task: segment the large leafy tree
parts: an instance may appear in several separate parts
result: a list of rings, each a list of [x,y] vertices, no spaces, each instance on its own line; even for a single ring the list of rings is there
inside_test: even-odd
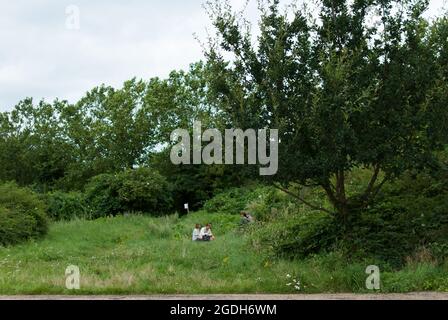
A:
[[[14,180],[23,185],[37,183],[45,190],[63,176],[69,164],[73,160],[71,147],[62,134],[60,121],[56,109],[68,104],[63,101],[56,101],[52,104],[42,101],[34,105],[32,99],[25,99],[18,104],[11,113],[3,113],[0,117],[0,163],[1,169],[0,180]]]
[[[432,152],[443,144],[440,138],[446,134],[446,126],[440,124],[447,119],[447,109],[440,101],[446,101],[447,83],[443,75],[446,71],[440,51],[447,39],[440,36],[444,29],[433,27],[422,17],[429,1],[417,0],[394,1],[390,0],[320,0],[313,15],[309,9],[291,6],[284,12],[280,10],[278,0],[260,1],[259,35],[255,37],[249,24],[227,4],[219,2],[209,3],[209,9],[217,34],[212,38],[206,53],[214,75],[210,86],[221,107],[235,125],[244,128],[271,128],[280,130],[279,173],[274,178],[274,182],[285,191],[290,183],[318,186],[324,190],[335,210],[323,208],[294,195],[311,206],[334,213],[342,220],[346,219],[353,208],[362,208],[372,202],[384,183],[411,168],[419,168],[432,162]],[[347,192],[347,174],[357,167],[371,168],[372,174],[363,191],[352,195]]]
[[[152,120],[152,112],[148,108],[144,101],[147,94],[147,86],[145,82],[134,79],[126,82],[121,90],[103,86],[94,89],[89,92],[76,104],[62,111],[62,116],[66,135],[77,149],[79,162],[88,162],[102,172],[111,172],[131,168],[140,163],[146,152],[156,144],[155,137],[155,124]]]
[[[172,71],[167,79],[153,78],[148,84],[148,94],[145,99],[146,104],[154,111],[153,115],[158,125],[158,142],[165,145],[170,143],[171,133],[176,129],[182,128],[187,129],[192,129],[194,121],[202,121],[205,127],[221,127],[224,120],[221,116],[221,112],[213,103],[207,85],[207,79],[211,76],[208,66],[202,62],[191,64],[189,71]]]

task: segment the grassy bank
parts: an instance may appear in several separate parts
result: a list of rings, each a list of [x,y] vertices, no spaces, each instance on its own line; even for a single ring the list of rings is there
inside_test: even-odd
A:
[[[196,213],[184,218],[175,217],[153,218],[137,216],[106,218],[95,221],[77,221],[53,224],[47,237],[43,240],[9,248],[0,248],[0,294],[71,294],[75,292],[65,290],[65,268],[70,265],[77,265],[81,272],[81,290],[75,294],[121,294],[186,293],[285,293],[350,292],[365,292],[365,281],[367,276],[364,272],[367,265],[363,263],[350,264],[341,256],[336,253],[318,256],[302,261],[274,260],[249,246],[250,240],[238,230],[238,216],[223,214]],[[382,274],[383,292],[400,292],[432,290],[448,291],[448,266],[437,267],[427,263],[417,263],[395,272],[389,271]],[[195,222],[204,223],[212,221],[218,241],[211,243],[191,243],[189,236],[191,227]],[[300,290],[288,285],[295,278],[300,281]]]

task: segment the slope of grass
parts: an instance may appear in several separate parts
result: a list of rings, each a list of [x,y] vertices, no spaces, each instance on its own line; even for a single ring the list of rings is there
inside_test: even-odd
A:
[[[366,264],[350,264],[341,256],[336,253],[318,256],[302,261],[272,260],[249,245],[250,240],[237,229],[239,216],[200,212],[181,218],[174,216],[159,218],[136,216],[106,218],[94,221],[76,221],[53,224],[48,235],[44,240],[7,248],[0,248],[0,294],[110,294],[239,293],[270,293],[365,292]],[[395,292],[429,290],[447,290],[448,265],[442,268],[424,264],[396,272],[383,274],[384,291]],[[217,241],[210,243],[194,243],[189,239],[193,224],[213,222]],[[65,268],[70,265],[79,266],[81,274],[81,290],[76,292],[65,289]],[[300,291],[288,284],[295,278],[300,281]]]
[[[189,237],[192,217],[180,220],[176,217],[154,219],[140,216],[132,216],[90,221],[78,221],[54,224],[45,240],[9,248],[0,248],[0,294],[10,294],[69,293],[65,289],[65,268],[71,264],[80,267],[82,290],[76,293],[106,294],[111,293],[157,293],[284,292],[283,277],[294,265],[281,263],[274,266],[266,262],[262,256],[248,249],[241,237],[231,230],[224,234],[217,232],[218,241],[211,243],[193,243]]]

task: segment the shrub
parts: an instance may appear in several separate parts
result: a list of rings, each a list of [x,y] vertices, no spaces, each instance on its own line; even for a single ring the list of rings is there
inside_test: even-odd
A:
[[[170,186],[166,179],[157,172],[150,169],[142,168],[143,169],[131,170],[126,171],[118,176],[119,180],[118,196],[119,196],[120,203],[127,211],[142,212],[147,212],[155,214],[164,214],[169,213],[172,209],[173,202],[172,195],[172,191]]]
[[[338,230],[333,217],[326,213],[320,212],[313,212],[311,211],[301,215],[296,223],[286,230],[284,237],[281,238],[277,246],[277,251],[288,257],[297,257],[301,258],[306,257],[312,254],[316,254],[331,249],[334,245],[337,238]]]
[[[362,212],[354,213],[350,223],[350,233],[343,245],[350,254],[356,256],[371,256],[387,262],[396,267],[403,265],[408,258],[416,254],[423,247],[429,248],[438,261],[443,261],[447,256],[448,250],[444,250],[448,244],[448,194],[447,181],[439,171],[432,176],[427,173],[415,174],[409,171],[398,180],[386,187],[381,197],[375,205]]]
[[[261,187],[255,188],[252,186],[248,186],[250,187],[232,188],[221,193],[219,193],[205,203],[203,209],[206,211],[214,213],[214,212],[235,214],[239,214],[243,210],[247,208],[250,203],[259,198],[267,191],[268,187]]]
[[[55,221],[66,221],[71,220],[77,218],[89,218],[89,210],[85,202],[84,195],[80,193],[76,192],[67,193],[56,191],[46,195],[47,213],[50,218]]]
[[[256,247],[269,249],[270,253],[278,257],[291,258],[304,258],[322,251],[331,251],[335,245],[338,233],[338,229],[332,216],[326,213],[318,211],[312,211],[292,212],[287,209],[279,213],[276,220],[261,224],[252,228],[252,235],[253,243]]]
[[[112,215],[114,216],[120,213],[122,209],[119,199],[118,193],[119,185],[119,179],[117,175],[107,174],[102,174],[91,179],[86,188],[85,197],[87,205],[88,204],[90,212],[92,218],[98,218]]]
[[[93,218],[97,218],[111,215],[115,215],[126,212],[141,212],[150,213],[154,215],[159,215],[167,213],[171,211],[173,202],[171,194],[171,188],[166,179],[157,172],[146,168],[141,168],[134,170],[128,170],[116,175],[104,174],[93,178],[86,188],[86,200],[89,206]]]
[[[281,191],[272,187],[266,187],[258,190],[259,196],[257,197],[247,205],[246,209],[252,214],[260,221],[267,221],[275,217],[275,213],[280,211],[291,206],[295,206],[292,198]]]
[[[419,226],[417,217],[412,217],[406,212],[405,208],[398,207],[397,204],[386,202],[388,203],[379,203],[374,207],[361,213],[357,214],[357,218],[352,220],[344,234],[344,238],[339,244],[348,255],[354,258],[374,257],[376,259],[387,262],[394,266],[400,266],[404,261],[405,257],[412,254],[417,248],[419,244]]]
[[[442,170],[429,173],[416,173],[408,172],[395,182],[386,185],[375,204],[363,210],[351,211],[345,224],[335,221],[332,215],[313,211],[286,198],[281,193],[267,192],[250,204],[249,208],[255,212],[260,223],[251,229],[255,246],[262,248],[269,248],[274,255],[281,256],[302,258],[321,251],[331,251],[336,249],[347,257],[356,260],[373,259],[393,267],[399,267],[415,257],[421,255],[422,248],[427,248],[427,254],[441,264],[448,258],[448,173]],[[351,178],[354,185],[350,188],[355,189],[365,175],[363,171],[358,171]],[[319,203],[319,195],[310,190],[304,198],[314,203]],[[272,208],[276,209],[277,214],[271,214]]]
[[[47,230],[47,219],[44,208],[44,204],[31,190],[23,188],[19,188],[15,183],[7,183],[0,186],[0,245],[13,245],[31,239],[40,237],[46,234]]]

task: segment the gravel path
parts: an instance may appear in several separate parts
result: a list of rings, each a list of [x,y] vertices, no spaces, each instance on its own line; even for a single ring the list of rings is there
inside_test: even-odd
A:
[[[249,300],[299,300],[375,300],[448,300],[448,293],[439,293],[428,292],[424,293],[394,294],[370,294],[366,295],[356,294],[326,294],[304,295],[161,295],[139,296],[52,296],[0,296],[0,300],[119,300],[206,300],[230,300],[234,301]]]

